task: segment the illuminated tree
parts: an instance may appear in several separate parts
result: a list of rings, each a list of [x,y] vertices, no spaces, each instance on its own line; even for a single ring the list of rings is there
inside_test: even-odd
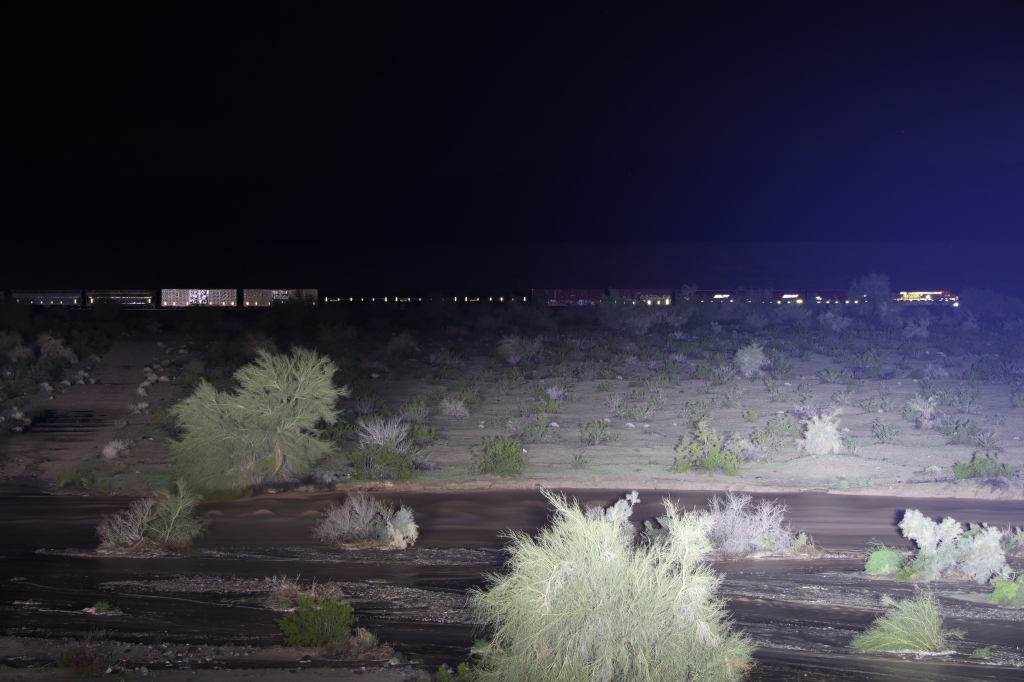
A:
[[[350,394],[347,387],[336,387],[332,381],[337,366],[326,357],[308,349],[295,348],[290,355],[274,354],[261,350],[254,362],[239,369],[234,376],[240,387],[232,392],[220,392],[204,380],[191,396],[172,408],[171,413],[179,420],[183,433],[183,441],[172,444],[179,475],[196,488],[206,490],[244,487],[265,476],[303,476],[311,465],[329,452],[333,445],[321,438],[322,426],[337,423],[335,405],[338,398]]]

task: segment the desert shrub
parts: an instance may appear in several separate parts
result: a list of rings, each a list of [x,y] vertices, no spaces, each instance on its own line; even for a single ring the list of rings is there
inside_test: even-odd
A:
[[[499,342],[496,349],[498,356],[507,362],[511,365],[515,366],[524,360],[528,360],[536,357],[540,352],[541,346],[540,339],[529,339],[524,337],[513,335],[505,335]]]
[[[599,392],[610,392],[613,390],[613,386],[610,382],[604,381],[606,382],[601,382],[597,384],[596,391]],[[1021,402],[1024,404],[1024,401]]]
[[[232,393],[224,393],[203,381],[192,395],[173,407],[171,413],[181,425],[182,440],[171,445],[179,475],[195,487],[202,490],[245,487],[261,477],[304,476],[312,464],[330,452],[334,446],[322,438],[322,425],[332,425],[338,420],[334,407],[339,397],[348,395],[348,389],[335,387],[332,380],[337,368],[331,360],[310,350],[295,348],[290,355],[274,355],[260,349],[255,362],[242,367],[233,376],[240,386]]]
[[[688,443],[681,443],[675,447],[675,451],[683,455],[675,459],[672,469],[672,473],[683,473],[694,469],[706,471],[710,477],[717,469],[729,476],[739,476],[743,456],[738,450],[729,447],[725,441],[710,424],[707,419],[701,419],[694,430],[694,438]]]
[[[442,413],[446,416],[458,419],[467,417],[470,413],[465,403],[464,399],[460,396],[446,396],[441,401],[439,405]]]
[[[399,357],[419,351],[415,340],[409,332],[404,330],[397,334],[390,339],[386,347],[386,355]]]
[[[575,453],[569,464],[575,469],[583,469],[589,466],[590,460],[584,454],[580,453]]]
[[[434,440],[436,436],[434,428],[421,425],[414,425],[409,433],[409,438],[416,444],[423,444]]]
[[[890,575],[895,573],[898,569],[900,565],[902,557],[901,553],[896,549],[884,546],[881,546],[871,551],[865,564],[865,572],[872,575]]]
[[[127,441],[114,439],[107,443],[102,449],[99,457],[105,461],[112,461],[128,450],[130,445]]]
[[[412,401],[402,408],[399,414],[401,419],[412,424],[421,424],[425,422],[429,416],[429,408],[426,400],[421,398]]]
[[[937,399],[934,395],[926,397],[921,394],[917,394],[907,401],[903,414],[904,419],[915,422],[916,426],[919,428],[931,427],[935,425],[937,403]]]
[[[786,402],[788,397],[783,390],[778,381],[771,379],[764,379],[764,385],[770,402]]]
[[[737,350],[734,359],[734,364],[737,371],[743,376],[749,379],[760,373],[763,368],[771,364],[769,358],[765,353],[762,345],[752,341],[750,344],[743,346]]]
[[[1024,407],[1024,391],[1017,390],[1012,393],[1010,397],[1010,401],[1011,407],[1017,408]]]
[[[879,419],[875,419],[872,423],[872,432],[879,442],[885,444],[895,444],[899,441],[900,431],[896,426],[883,421]]]
[[[414,463],[416,455],[410,451],[400,452],[388,446],[369,444],[349,454],[348,459],[355,469],[358,476],[364,479],[373,480],[383,480],[404,481],[414,477],[417,471]]]
[[[990,479],[998,476],[1011,477],[1013,472],[1009,465],[999,461],[998,456],[981,453],[974,453],[971,462],[967,463],[958,462],[953,465],[955,480],[984,479]]]
[[[357,422],[359,430],[358,436],[361,448],[373,445],[391,449],[400,453],[406,453],[412,445],[408,438],[411,426],[398,417],[388,417],[372,416],[370,417],[360,417]]]
[[[865,632],[858,635],[851,641],[851,646],[858,649],[872,651],[892,651],[937,652],[949,650],[948,639],[953,638],[963,638],[964,631],[957,630],[944,630],[936,602],[932,595],[923,592],[914,598],[899,603],[876,620]]]
[[[818,376],[822,384],[852,384],[855,378],[845,369],[837,369],[827,368],[818,372]]]
[[[551,420],[545,412],[530,413],[522,410],[518,413],[513,413],[506,422],[506,427],[509,431],[510,435],[520,443],[538,443],[549,442],[555,439],[554,430],[551,426]]]
[[[62,472],[54,481],[52,485],[54,489],[77,488],[87,489],[96,482],[95,472],[90,468],[77,468]]]
[[[993,580],[994,590],[989,600],[993,603],[998,604],[1003,606],[1024,607],[1024,574],[1017,576],[1016,580],[1004,579],[998,579]]]
[[[70,668],[76,677],[83,678],[100,677],[109,663],[98,654],[92,646],[88,636],[71,649],[60,654],[55,661],[56,667]]]
[[[844,450],[844,446],[840,432],[838,416],[840,409],[820,415],[813,415],[804,421],[804,429],[803,436],[797,439],[798,447],[807,454],[818,455],[838,454]]]
[[[471,603],[478,621],[488,625],[492,639],[476,648],[481,662],[475,672],[478,680],[590,681],[595,680],[736,680],[743,676],[750,664],[751,645],[743,635],[730,632],[722,600],[716,594],[721,580],[703,561],[712,548],[706,534],[711,521],[705,512],[682,512],[665,500],[665,541],[638,543],[628,519],[638,498],[635,492],[609,509],[582,510],[559,495],[544,491],[555,510],[550,526],[541,530],[535,540],[523,532],[509,532],[511,560],[506,574],[490,576],[490,590],[474,592]]]
[[[611,437],[610,431],[608,423],[601,420],[588,423],[580,424],[580,441],[586,445],[596,445],[608,441]]]
[[[974,524],[965,532],[961,525],[948,516],[939,524],[926,517],[918,510],[908,508],[899,526],[904,536],[915,541],[918,546],[917,556],[909,567],[911,574],[919,576],[921,580],[929,581],[944,577],[963,575],[982,585],[995,575],[1002,575],[1008,570],[1002,540],[1003,534],[998,528]]]
[[[977,403],[978,391],[962,386],[948,391],[940,391],[935,395],[943,404],[952,408],[961,413],[970,414],[977,414],[979,410]]]
[[[150,498],[144,498],[133,501],[129,508],[106,517],[99,524],[96,529],[101,541],[99,550],[106,551],[113,551],[130,547],[138,543],[145,537],[146,531],[152,518],[154,500]]]
[[[208,525],[207,520],[196,517],[196,512],[201,501],[200,497],[189,489],[185,481],[179,479],[172,490],[161,492],[154,500],[152,515],[146,533],[147,537],[168,547],[186,547],[204,533]]]
[[[713,496],[708,503],[711,522],[707,535],[720,554],[730,557],[740,557],[762,552],[778,554],[788,554],[797,546],[796,537],[785,517],[787,509],[783,504],[763,499],[754,505],[750,495],[728,492],[724,498]]]
[[[956,445],[976,445],[979,437],[983,432],[976,422],[970,419],[962,419],[958,418],[953,421],[942,428],[942,432],[946,439],[947,444]]]
[[[351,635],[352,626],[358,621],[349,602],[332,599],[318,600],[305,595],[299,595],[296,609],[281,619],[276,621],[283,632],[286,644],[290,646],[312,646],[341,645],[347,642]]]
[[[313,529],[313,537],[324,542],[336,542],[362,540],[370,538],[374,527],[374,522],[383,506],[377,499],[365,493],[355,491],[348,494],[342,505],[334,505],[324,510],[323,516]]]
[[[521,475],[525,466],[525,459],[519,442],[508,436],[484,437],[482,451],[474,452],[472,467],[474,473],[494,474],[504,477],[513,477]]]

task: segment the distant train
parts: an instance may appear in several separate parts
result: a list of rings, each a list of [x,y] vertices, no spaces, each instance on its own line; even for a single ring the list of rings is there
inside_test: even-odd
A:
[[[240,308],[266,308],[280,303],[297,302],[312,305],[319,303],[420,303],[424,297],[396,296],[326,296],[319,298],[317,289],[155,289],[151,290],[15,290],[3,293],[7,303],[50,307],[91,308],[108,305],[139,309]],[[717,290],[650,288],[618,289],[533,289],[530,296],[508,294],[498,295],[461,295],[444,297],[458,303],[532,301],[553,307],[588,306],[606,303],[626,303],[636,305],[669,305],[681,301],[704,303],[827,304],[859,304],[867,301],[866,297],[850,297],[847,292],[837,290],[753,289]],[[958,297],[947,290],[933,291],[903,291],[892,294],[892,301],[900,304],[958,306]]]

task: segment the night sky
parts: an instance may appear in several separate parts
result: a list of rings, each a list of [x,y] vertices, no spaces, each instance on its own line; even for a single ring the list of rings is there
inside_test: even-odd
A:
[[[6,10],[4,210],[0,287],[306,286],[341,292],[524,290],[536,286],[841,287],[869,271],[887,272],[895,288],[985,287],[1024,295],[1024,2],[702,3],[516,6],[370,3],[284,4],[268,9],[233,4],[231,12],[143,4],[102,14],[95,7]]]

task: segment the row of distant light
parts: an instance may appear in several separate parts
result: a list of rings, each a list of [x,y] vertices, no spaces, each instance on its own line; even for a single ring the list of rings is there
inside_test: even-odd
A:
[[[372,303],[380,300],[384,302],[406,303],[407,302],[422,302],[423,298],[386,296],[384,297],[370,297],[369,299]],[[471,298],[467,296],[463,296],[461,302],[482,302],[484,299],[480,297]],[[346,299],[339,297],[334,298],[324,297],[324,303],[333,303],[342,302]],[[349,297],[347,302],[365,302],[367,297]],[[496,298],[498,302],[504,302],[506,297],[500,296]],[[452,297],[453,302],[459,302],[461,297],[456,296]],[[495,297],[488,297],[487,302],[495,302]],[[509,297],[510,301],[518,300],[518,297]],[[527,302],[527,296],[522,297],[523,302]]]

